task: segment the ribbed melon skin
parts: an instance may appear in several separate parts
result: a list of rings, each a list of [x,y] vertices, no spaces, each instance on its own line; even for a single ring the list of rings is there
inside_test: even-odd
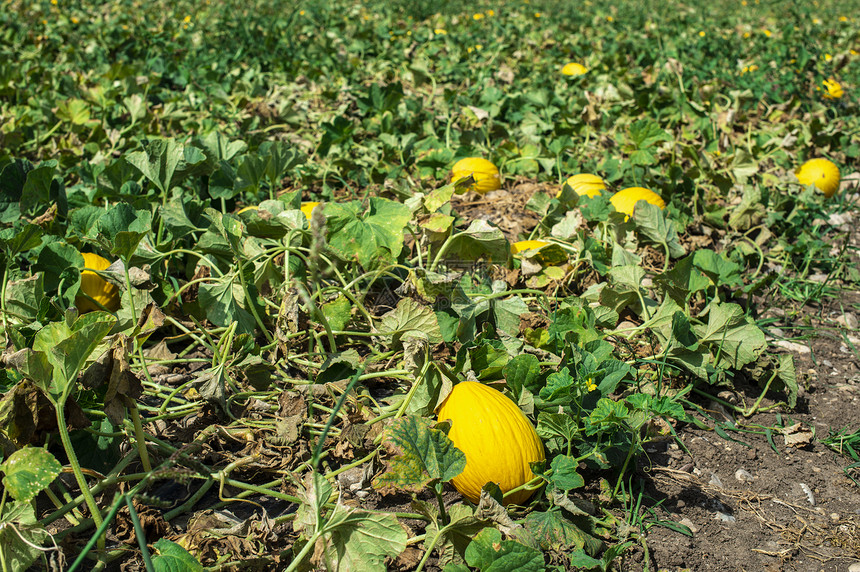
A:
[[[504,493],[530,481],[534,476],[528,463],[545,460],[544,448],[533,426],[516,404],[499,391],[477,382],[463,382],[456,385],[451,393],[439,409],[437,417],[439,421],[451,420],[451,429],[448,435],[458,449],[466,455],[467,464],[463,473],[452,479],[452,484],[467,498],[476,504],[479,500],[482,487],[489,482],[496,482]],[[532,495],[532,491],[520,491],[505,499],[505,503],[523,504]]]
[[[110,262],[104,258],[94,253],[83,253],[84,265],[88,270],[81,271],[81,282],[80,291],[85,293],[111,311],[116,311],[120,307],[119,291],[116,286],[107,282],[92,270],[105,270],[110,266]],[[84,313],[103,309],[83,296],[77,296],[75,302],[79,312]]]

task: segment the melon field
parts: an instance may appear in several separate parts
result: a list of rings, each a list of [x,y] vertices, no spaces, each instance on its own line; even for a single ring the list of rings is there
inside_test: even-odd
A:
[[[0,571],[546,571],[859,571],[860,549],[860,1],[510,0],[502,3],[423,0],[175,1],[0,0],[0,324],[4,344],[0,362]]]

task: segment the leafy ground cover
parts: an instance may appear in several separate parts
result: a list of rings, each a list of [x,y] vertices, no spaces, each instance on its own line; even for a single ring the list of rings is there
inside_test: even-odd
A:
[[[857,490],[860,444],[855,416],[858,387],[860,284],[857,225],[860,38],[857,2],[689,4],[678,2],[447,4],[406,2],[220,3],[5,1],[0,16],[0,239],[3,254],[0,431],[3,443],[0,557],[3,569],[229,570],[250,569],[414,570],[679,569],[703,570],[843,568],[860,556]],[[506,393],[534,423],[547,455],[525,487],[535,492],[525,506],[503,505],[499,488],[486,487],[477,506],[449,485],[464,463],[433,414],[455,384],[469,379]],[[501,169],[502,187],[482,196],[449,179],[450,167],[464,157],[486,157]],[[842,170],[841,187],[831,199],[793,176],[801,162],[827,157]],[[613,209],[610,192],[644,186],[664,198],[666,209],[640,202],[630,218]],[[593,197],[579,196],[564,180],[582,172],[600,174],[610,189]],[[82,254],[99,254],[110,266],[97,270]],[[513,242],[543,241],[512,255]]]

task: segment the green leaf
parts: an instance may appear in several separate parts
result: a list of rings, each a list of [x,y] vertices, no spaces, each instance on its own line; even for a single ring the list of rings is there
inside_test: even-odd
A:
[[[102,237],[102,241],[111,253],[121,258],[128,262],[136,250],[140,242],[152,229],[152,213],[147,210],[137,210],[127,203],[118,203],[98,219],[97,227]]]
[[[256,326],[256,321],[248,309],[248,302],[245,297],[245,293],[235,274],[229,273],[214,281],[205,283],[200,286],[198,295],[200,304],[205,309],[207,318],[217,326],[225,327],[234,322],[238,322],[237,333],[253,333]]]
[[[432,481],[448,481],[460,474],[466,468],[466,455],[455,447],[443,431],[429,427],[430,420],[415,416],[407,416],[396,420],[385,430],[386,446],[394,456],[390,461],[390,469],[375,479],[372,485],[376,488],[391,487],[419,492]]]
[[[439,539],[435,544],[440,566],[452,562],[462,561],[465,553],[474,536],[481,530],[488,526],[488,522],[478,519],[475,515],[475,510],[459,502],[448,509],[448,515],[449,521],[447,525],[442,526],[438,519],[438,515],[429,515],[431,519],[426,528],[424,547],[427,551],[432,540],[438,535]]]
[[[539,381],[541,371],[538,358],[531,354],[520,354],[511,359],[503,368],[503,375],[513,395],[519,396],[524,388],[534,392],[540,390]]]
[[[533,511],[525,519],[524,526],[538,541],[542,549],[560,552],[567,552],[572,548],[580,550],[586,545],[587,534],[566,517],[559,507],[555,507],[545,512]]]
[[[739,368],[755,360],[766,344],[765,336],[752,320],[744,315],[743,309],[738,304],[720,303],[715,300],[707,307],[708,321],[707,326],[694,326],[694,330],[702,344],[710,345],[712,354],[719,357],[716,364],[721,364],[725,367]]]
[[[693,265],[710,279],[713,284],[717,286],[725,286],[732,287],[744,284],[741,275],[742,269],[740,265],[728,259],[724,254],[715,252],[709,249],[698,249],[693,256]]]
[[[62,189],[59,180],[54,178],[57,160],[43,161],[39,166],[27,173],[27,178],[23,190],[20,202],[20,208],[22,212],[33,212],[37,207],[44,206],[52,202],[57,203],[60,214],[65,214],[67,207],[65,193]]]
[[[466,230],[449,238],[450,244],[446,259],[458,259],[462,261],[473,261],[485,256],[496,263],[505,263],[510,256],[510,246],[503,232],[498,228],[483,220],[478,219],[473,221]]]
[[[76,98],[72,98],[61,102],[58,106],[56,114],[58,118],[64,121],[69,122],[75,125],[85,125],[90,119],[90,111],[87,102]]]
[[[411,218],[411,211],[404,205],[384,198],[372,197],[369,201],[369,211],[360,213],[360,204],[356,201],[348,203],[330,203],[326,205],[326,211],[328,234],[328,245],[338,256],[345,260],[357,260],[363,268],[368,269],[375,267],[378,261],[394,262],[400,254],[404,243],[403,230]]]
[[[328,517],[323,528],[324,532],[318,542],[323,546],[323,556],[328,570],[348,570],[354,572],[377,572],[385,569],[386,558],[395,558],[406,549],[407,534],[394,515],[359,510],[339,503]]]
[[[377,326],[377,331],[382,335],[391,337],[391,344],[397,346],[400,342],[400,338],[408,332],[415,332],[423,334],[432,346],[443,341],[442,333],[436,315],[431,308],[423,305],[411,298],[402,298],[398,303],[396,308],[382,316]]]
[[[3,547],[3,553],[5,564],[9,570],[26,570],[44,553],[37,548],[42,546],[49,540],[49,535],[42,527],[37,524],[33,507],[27,502],[6,502],[0,517],[0,543]]]
[[[197,559],[181,546],[176,543],[163,538],[154,543],[154,547],[159,553],[151,559],[155,572],[203,572],[203,567]]]
[[[467,564],[478,569],[482,572],[506,572],[514,570],[521,572],[541,572],[546,569],[543,556],[540,551],[511,540],[503,540],[500,532],[494,528],[486,528],[477,534],[466,550],[465,556]]]
[[[553,472],[550,478],[553,484],[557,489],[565,491],[582,487],[585,483],[583,477],[577,473],[578,463],[574,457],[563,455],[559,455],[552,459],[551,467]]]
[[[505,333],[512,337],[516,337],[519,333],[520,328],[521,316],[529,312],[529,308],[520,296],[512,296],[504,299],[497,299],[493,301],[491,306],[495,319],[497,330]]]
[[[589,423],[593,426],[597,426],[602,425],[607,426],[620,425],[629,417],[629,413],[623,402],[617,402],[607,398],[601,398],[598,402],[595,408],[588,417]]]
[[[17,230],[10,228],[0,231],[0,246],[5,252],[7,259],[11,260],[18,254],[32,249],[36,247],[41,243],[42,229],[38,226],[28,222],[24,227]]]
[[[741,203],[736,206],[731,213],[728,223],[730,228],[734,230],[743,232],[759,224],[768,211],[764,204],[761,189],[756,185],[750,185],[748,184],[744,186],[744,192]]]
[[[192,146],[183,146],[171,138],[144,141],[145,150],[141,152],[130,153],[124,158],[143,173],[161,192],[163,196],[180,183],[182,179],[195,171],[195,167],[205,161],[206,157],[200,150]]]
[[[46,291],[51,292],[57,290],[62,279],[70,274],[64,272],[71,268],[83,269],[84,263],[83,258],[76,248],[61,240],[59,241],[51,241],[42,248],[34,265],[34,270],[42,272],[44,277],[44,287]],[[70,288],[74,285],[64,281],[64,289]],[[77,288],[73,288],[72,294],[77,293]]]
[[[332,330],[341,331],[345,329],[351,318],[352,302],[342,294],[333,300],[325,303],[321,305],[322,312]]]
[[[633,219],[640,233],[650,240],[667,248],[671,258],[677,258],[685,255],[686,251],[679,241],[674,225],[666,219],[666,212],[655,205],[640,200],[634,207]]]
[[[63,403],[83,366],[116,322],[116,318],[105,312],[91,312],[77,319],[70,328],[65,322],[52,322],[36,333],[33,344],[34,354],[43,353],[53,367],[51,379],[32,379],[57,403]]]
[[[36,447],[26,447],[15,452],[0,465],[0,471],[4,472],[3,485],[7,492],[18,501],[28,502],[40,492],[49,486],[61,472],[62,467],[53,455],[44,448]]]

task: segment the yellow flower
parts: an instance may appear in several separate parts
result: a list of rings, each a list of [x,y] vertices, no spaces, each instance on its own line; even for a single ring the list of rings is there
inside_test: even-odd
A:
[[[51,0],[51,4],[56,6],[58,4],[58,0]]]
[[[191,17],[190,15],[186,15],[183,20],[184,23],[186,24],[190,23],[192,18]]]
[[[72,16],[74,17],[71,17],[71,22],[74,24],[78,24],[80,20],[76,17]]]
[[[849,19],[845,16],[839,16],[838,20],[841,22],[847,22],[848,20]]]
[[[824,57],[825,61],[828,62],[832,61],[833,57],[830,53],[824,55]]]
[[[486,12],[486,16],[491,17],[495,16],[495,14],[494,10],[491,9]]]
[[[435,28],[434,30],[434,34],[439,35],[445,35],[447,34],[446,30],[445,30],[441,28]]]
[[[596,383],[594,383],[592,378],[590,377],[589,377],[586,383],[586,387],[589,392],[593,391],[597,389],[597,387]]]
[[[860,55],[860,53],[853,49],[850,49],[849,53],[851,54],[849,55],[855,56]]]
[[[480,20],[484,18],[484,14],[482,13],[477,13],[473,14],[473,19],[476,20]]]
[[[570,62],[563,66],[561,73],[568,76],[577,76],[582,75],[588,72],[588,69],[583,65],[579,63],[574,62]]]
[[[540,18],[542,15],[542,13],[540,12],[535,12],[534,15],[536,18]]]
[[[743,5],[741,6],[747,6],[748,4],[747,0],[742,0],[741,4]]]
[[[705,37],[706,34],[705,31],[699,31],[698,35],[701,37]]]
[[[609,22],[614,22],[614,20],[613,16],[607,16],[606,19]]]
[[[823,81],[823,85],[826,89],[826,93],[822,95],[826,99],[838,99],[842,97],[844,93],[842,86],[838,82],[832,78],[830,78]]]
[[[813,24],[820,25],[822,22],[822,20],[818,18],[813,18],[812,21]]]
[[[306,11],[304,10],[300,10],[299,13],[300,16],[304,16],[306,13]]]
[[[762,32],[765,36],[770,37],[772,36],[772,32],[768,29],[763,29]]]
[[[480,44],[476,44],[478,45],[475,45],[475,50],[481,50],[483,47],[484,46]]]

